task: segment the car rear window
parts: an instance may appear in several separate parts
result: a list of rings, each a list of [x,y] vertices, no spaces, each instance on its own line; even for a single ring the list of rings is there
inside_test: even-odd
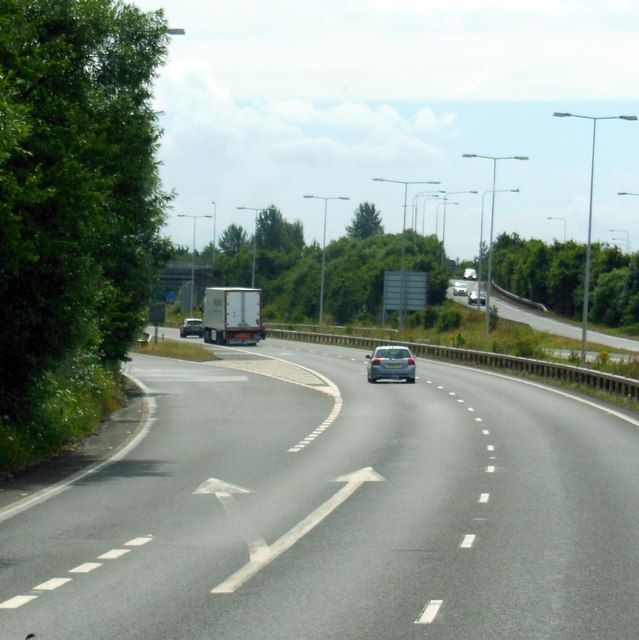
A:
[[[404,349],[387,349],[383,350],[379,350],[376,354],[376,356],[381,358],[396,359],[406,358],[410,357],[408,350]]]

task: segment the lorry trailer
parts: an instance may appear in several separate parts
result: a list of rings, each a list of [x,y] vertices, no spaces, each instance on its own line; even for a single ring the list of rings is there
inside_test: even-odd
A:
[[[203,336],[204,342],[209,343],[243,345],[256,345],[263,336],[263,327],[261,319],[261,290],[237,287],[210,287],[205,290],[203,309]]]

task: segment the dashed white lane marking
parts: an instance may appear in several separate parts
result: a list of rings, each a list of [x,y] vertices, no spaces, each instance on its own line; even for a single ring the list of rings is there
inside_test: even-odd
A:
[[[487,451],[491,452],[495,451],[495,447],[492,445],[487,445],[486,448]]]
[[[142,546],[154,539],[150,536],[145,536],[143,537],[138,537],[126,542],[124,546]]]
[[[474,544],[476,536],[475,534],[466,534],[463,538],[459,546],[464,549],[472,548]]]
[[[482,435],[488,436],[489,434],[490,436],[490,431],[485,429],[483,430],[482,431]]]
[[[130,549],[113,549],[97,557],[97,559],[117,559],[130,552]]]
[[[490,494],[488,493],[481,493],[478,502],[481,503],[488,503],[488,502],[490,498]]]
[[[66,584],[72,580],[71,578],[53,578],[33,588],[34,591],[51,591],[56,589]]]
[[[486,473],[494,473],[495,471],[495,466],[491,465],[490,465],[486,467]]]
[[[80,565],[70,570],[69,569],[69,573],[88,573],[102,566],[103,566],[103,563],[88,562]]]
[[[0,609],[16,609],[21,606],[30,602],[39,596],[33,595],[26,596],[21,594],[20,596],[16,596],[10,599],[0,603]]]
[[[425,607],[418,618],[415,622],[415,624],[431,624],[434,620],[438,612],[443,603],[443,600],[430,600]]]

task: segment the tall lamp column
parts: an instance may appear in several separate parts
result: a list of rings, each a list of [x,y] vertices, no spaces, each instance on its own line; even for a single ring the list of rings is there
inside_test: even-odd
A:
[[[190,315],[193,316],[193,309],[195,277],[195,251],[196,229],[196,223],[197,219],[202,218],[213,218],[209,215],[203,215],[197,216],[185,214],[178,214],[178,217],[185,217],[193,219],[193,231],[192,254],[191,284],[190,291]]]
[[[497,161],[509,159],[524,161],[528,160],[528,156],[519,156],[497,157],[475,154],[461,154],[465,158],[482,158],[492,160],[493,164],[493,187],[491,191],[492,195],[491,212],[491,218],[489,242],[489,253],[486,298],[485,329],[485,339],[488,339],[490,331],[490,295],[492,279],[492,246],[495,198],[496,188],[496,175]],[[481,302],[478,299],[478,304]]]
[[[257,234],[257,219],[258,213],[261,209],[241,206],[237,206],[237,210],[250,210],[255,212],[255,216],[254,239],[253,246],[252,269],[252,273],[251,288],[255,288],[256,261]]]
[[[373,181],[395,183],[404,185],[403,225],[402,230],[400,272],[400,297],[398,317],[398,326],[402,329],[406,310],[405,279],[405,240],[406,218],[407,199],[408,185],[415,184],[440,184],[440,181],[405,181],[393,180],[382,178],[373,178]]]
[[[585,268],[584,277],[584,295],[582,321],[582,330],[581,361],[582,365],[586,365],[587,336],[590,278],[591,248],[592,219],[593,199],[594,173],[596,133],[597,120],[621,119],[633,121],[637,121],[637,116],[633,115],[609,116],[600,117],[586,116],[563,112],[555,112],[552,116],[559,117],[573,117],[591,120],[593,122],[592,139],[591,162],[588,225]]]
[[[325,283],[325,257],[326,235],[327,213],[327,204],[329,200],[349,200],[349,197],[344,196],[332,197],[325,197],[313,195],[304,195],[303,198],[320,199],[324,201],[323,237],[322,246],[321,277],[320,291],[319,308],[319,325],[323,324],[324,293]]]

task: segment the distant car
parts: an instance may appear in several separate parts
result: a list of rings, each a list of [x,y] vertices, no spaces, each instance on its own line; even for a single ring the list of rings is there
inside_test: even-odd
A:
[[[466,268],[464,271],[464,276],[463,274],[464,279],[469,280],[477,280],[477,273],[475,269],[471,268]]]
[[[462,296],[468,294],[468,283],[462,280],[454,281],[452,292],[454,296]]]
[[[204,329],[202,319],[196,318],[185,318],[180,327],[180,336],[182,337],[195,336],[202,337]]]
[[[415,358],[411,352],[407,347],[392,345],[381,346],[376,347],[372,354],[365,357],[369,360],[367,366],[367,378],[370,383],[375,383],[379,380],[385,379],[394,380],[404,380],[408,383],[414,383],[416,371]]]
[[[467,303],[470,305],[477,305],[479,299],[479,303],[482,307],[486,305],[486,297],[484,293],[478,294],[477,290],[473,290],[468,294],[468,298]]]

